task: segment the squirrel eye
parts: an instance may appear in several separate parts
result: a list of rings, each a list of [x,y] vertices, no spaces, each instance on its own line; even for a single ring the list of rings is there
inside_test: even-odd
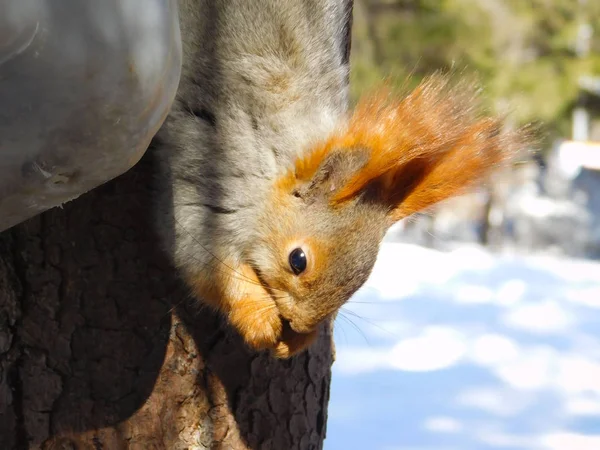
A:
[[[301,273],[306,269],[307,263],[307,258],[305,252],[301,248],[297,248],[292,250],[289,256],[289,264],[291,268],[295,275],[299,275]]]

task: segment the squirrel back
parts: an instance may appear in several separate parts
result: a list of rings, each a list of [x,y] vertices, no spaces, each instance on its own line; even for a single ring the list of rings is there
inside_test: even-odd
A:
[[[198,300],[222,312],[252,348],[272,350],[277,357],[288,357],[306,348],[316,335],[317,325],[328,319],[364,284],[374,265],[380,243],[388,228],[397,221],[459,193],[485,178],[497,166],[510,160],[520,141],[521,133],[506,133],[499,118],[478,116],[476,98],[470,85],[452,87],[445,76],[432,76],[404,98],[383,90],[362,100],[352,115],[348,115],[348,60],[350,13],[349,0],[260,0],[179,0],[184,60],[179,92],[173,110],[154,141],[160,163],[157,217],[163,244]]]
[[[347,109],[348,95],[348,60],[347,49],[349,8],[346,1],[318,0],[282,2],[278,0],[179,0],[183,54],[183,66],[178,94],[171,112],[155,141],[166,176],[161,176],[173,190],[172,197],[160,199],[160,219],[172,212],[186,230],[176,230],[175,242],[169,241],[170,253],[176,253],[176,260],[186,265],[193,260],[210,261],[208,253],[198,248],[198,241],[212,252],[234,256],[250,237],[265,195],[277,174],[287,169],[306,149],[311,141],[321,138],[331,132]],[[216,240],[216,234],[227,234]],[[187,230],[194,230],[192,237]]]

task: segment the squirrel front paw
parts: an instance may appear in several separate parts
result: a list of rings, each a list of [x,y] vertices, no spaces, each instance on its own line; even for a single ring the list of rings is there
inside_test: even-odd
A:
[[[309,333],[305,334],[296,333],[286,324],[283,325],[282,337],[281,341],[279,341],[274,349],[272,349],[272,353],[276,358],[285,359],[289,358],[307,349],[315,340],[318,335],[318,328]]]
[[[229,315],[229,321],[237,330],[248,345],[255,350],[270,350],[272,355],[277,358],[286,359],[306,349],[314,341],[318,334],[318,330],[305,334],[295,333],[289,326],[287,322],[283,321],[276,306],[272,299],[264,298],[246,298],[237,302]]]
[[[238,300],[229,314],[229,321],[237,330],[248,345],[252,348],[256,350],[272,349],[276,347],[281,338],[283,326],[279,312],[273,300],[265,298],[256,299],[252,297]]]
[[[314,340],[317,335],[317,331],[304,334],[294,332],[287,321],[282,318],[279,308],[267,289],[263,286],[251,267],[247,265],[241,265],[237,271],[243,278],[225,277],[217,282],[213,278],[203,277],[197,277],[193,278],[195,290],[199,297],[211,300],[213,304],[225,314],[231,326],[236,329],[247,345],[256,351],[269,350],[274,357],[281,358],[288,358],[306,349]],[[222,286],[217,290],[215,286]]]

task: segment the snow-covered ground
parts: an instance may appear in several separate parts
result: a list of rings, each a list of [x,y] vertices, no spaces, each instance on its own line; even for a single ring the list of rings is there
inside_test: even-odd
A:
[[[544,257],[494,256],[481,249],[464,247],[448,253],[405,244],[385,243],[371,278],[344,309],[344,315],[360,329],[338,316],[335,330],[337,357],[334,367],[325,450],[600,450],[600,263]]]

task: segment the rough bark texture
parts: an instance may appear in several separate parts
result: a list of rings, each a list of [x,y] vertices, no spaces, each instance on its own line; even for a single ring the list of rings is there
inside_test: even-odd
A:
[[[151,152],[129,172],[78,199],[0,234],[0,449],[248,449],[320,449],[324,440],[332,354],[330,330],[323,327],[320,339],[309,352],[287,361],[277,361],[264,354],[254,354],[245,349],[239,338],[211,312],[194,307],[159,248],[151,223],[151,181],[154,165]]]

